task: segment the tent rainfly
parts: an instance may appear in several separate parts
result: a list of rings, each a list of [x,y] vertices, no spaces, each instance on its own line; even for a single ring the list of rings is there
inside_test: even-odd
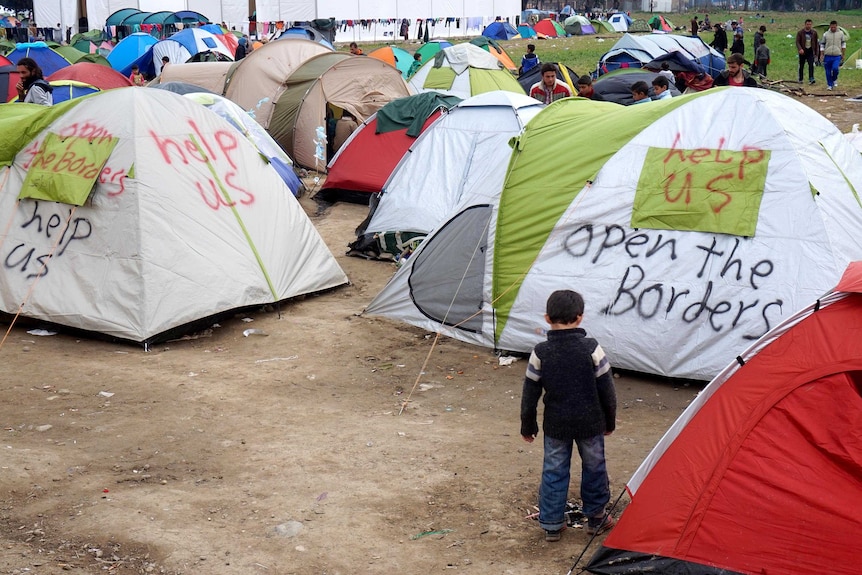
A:
[[[348,280],[287,186],[251,143],[214,113],[188,99],[163,90],[129,88],[107,91],[52,107],[21,105],[2,109],[4,125],[17,126],[0,136],[0,217],[9,225],[0,250],[5,265],[0,272],[0,310],[40,320],[136,342],[157,341],[235,309],[271,303],[344,284]]]
[[[503,90],[518,93],[524,92],[512,74],[505,70],[499,60],[487,51],[470,43],[465,43],[442,49],[432,59],[427,62],[410,78],[409,83],[414,91],[419,92],[433,90],[465,99],[483,93],[496,90]]]
[[[832,123],[803,104],[781,94],[755,88],[718,88],[645,105],[622,107],[612,103],[565,99],[550,105],[529,122],[523,134],[516,139],[502,191],[454,211],[404,264],[367,310],[488,347],[527,352],[542,338],[544,301],[554,289],[573,288],[582,293],[587,304],[583,327],[601,343],[614,366],[663,376],[710,380],[746,347],[799,308],[834,287],[849,262],[862,259],[862,157]],[[718,117],[728,109],[744,110],[745,131],[702,118]],[[580,135],[600,117],[604,134],[614,134],[600,145]]]
[[[585,569],[599,575],[662,573],[684,573],[701,575],[783,573],[798,575],[849,575],[858,573],[858,546],[862,533],[858,512],[862,505],[862,340],[849,335],[862,333],[862,261],[851,262],[835,288],[779,324],[745,350],[701,392],[666,433],[626,485],[631,499],[619,522]]]

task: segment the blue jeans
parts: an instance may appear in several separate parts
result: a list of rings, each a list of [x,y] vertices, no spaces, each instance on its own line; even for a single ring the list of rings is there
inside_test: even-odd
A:
[[[833,87],[838,78],[841,56],[837,55],[833,56],[828,55],[824,56],[823,63],[826,77],[827,85]]]
[[[544,456],[542,478],[539,495],[539,523],[543,529],[555,531],[563,528],[566,523],[565,514],[570,478],[571,459],[573,452],[573,441],[559,440],[544,435]],[[604,452],[604,435],[599,435],[590,438],[575,440],[582,463],[581,484],[581,498],[583,506],[583,513],[588,517],[602,516],[610,498],[610,492]]]

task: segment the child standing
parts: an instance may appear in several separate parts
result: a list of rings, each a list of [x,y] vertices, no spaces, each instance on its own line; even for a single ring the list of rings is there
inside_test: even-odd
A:
[[[765,37],[761,37],[759,41],[760,43],[755,54],[755,71],[765,77],[767,76],[767,66],[770,62],[770,51],[767,46]]]
[[[604,437],[615,430],[616,400],[610,365],[600,345],[579,327],[584,314],[584,301],[581,295],[571,290],[560,290],[552,293],[547,301],[545,319],[550,325],[546,341],[536,345],[530,357],[523,389],[521,408],[521,434],[524,441],[532,443],[538,433],[537,416],[537,403],[544,391],[544,462],[539,497],[539,524],[545,531],[545,541],[559,541],[566,524],[565,514],[570,478],[570,469],[574,442],[582,461],[581,490],[583,513],[588,517],[587,534],[597,534],[608,530],[616,524],[614,518],[605,514],[605,507],[611,499],[604,450]]]
[[[140,73],[138,65],[133,65],[131,71],[130,77],[129,78],[134,86],[139,86],[143,87],[145,84],[145,80],[144,75]]]

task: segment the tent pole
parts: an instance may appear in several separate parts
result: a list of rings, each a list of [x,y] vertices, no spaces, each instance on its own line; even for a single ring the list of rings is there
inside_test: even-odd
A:
[[[599,533],[594,533],[591,537],[583,549],[566,575],[571,575],[598,534]],[[611,509],[606,511],[602,518],[602,523],[613,512],[626,492],[624,487],[612,506]],[[586,570],[583,568],[577,573],[581,573]]]

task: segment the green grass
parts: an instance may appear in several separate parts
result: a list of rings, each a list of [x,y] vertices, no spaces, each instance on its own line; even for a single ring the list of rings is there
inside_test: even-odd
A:
[[[764,18],[755,19],[753,12],[743,13],[747,59],[753,60],[753,34],[760,25],[767,26],[766,39],[771,52],[771,63],[768,69],[770,80],[784,80],[793,82],[797,79],[798,59],[795,47],[795,35],[807,17],[812,19],[815,25],[835,20],[852,35],[847,47],[847,56],[862,46],[862,10],[844,12],[766,12]],[[515,62],[519,63],[528,43],[535,43],[537,53],[544,62],[562,62],[580,74],[592,72],[601,56],[611,48],[620,35],[601,34],[594,36],[584,36],[539,40],[513,40],[500,43]],[[842,69],[839,78],[841,91],[853,96],[862,94],[862,70]],[[740,13],[710,13],[710,19],[714,23],[738,17]],[[825,75],[822,67],[814,69],[818,84],[814,87],[819,91],[825,91]],[[667,14],[668,18],[677,25],[684,25],[691,17],[679,14]],[[362,46],[366,53],[387,43],[369,44]],[[712,41],[712,33],[704,33],[701,37],[708,43]],[[406,44],[405,49],[412,51],[418,48],[419,44]],[[649,19],[650,14],[632,14],[636,18]],[[856,62],[847,62],[850,67]],[[347,50],[346,45],[338,49]]]

